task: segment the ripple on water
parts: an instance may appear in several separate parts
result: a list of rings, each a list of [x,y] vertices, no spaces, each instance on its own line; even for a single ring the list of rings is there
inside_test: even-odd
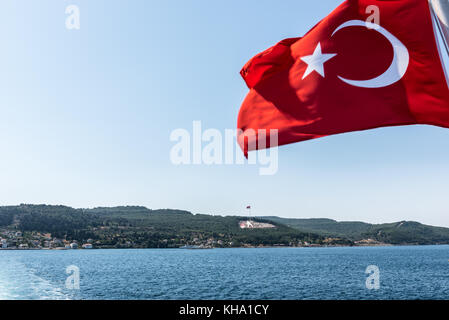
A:
[[[218,249],[214,250],[78,250],[56,251],[0,251],[0,299],[233,299],[449,299],[449,246],[428,247],[339,248]],[[66,276],[65,270],[70,264],[80,267],[81,291],[70,291],[64,288]],[[381,271],[381,288],[377,291],[367,290],[365,286],[366,275],[365,270],[368,265],[377,265]]]

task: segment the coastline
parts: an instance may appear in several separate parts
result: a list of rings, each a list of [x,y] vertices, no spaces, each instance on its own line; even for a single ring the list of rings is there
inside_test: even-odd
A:
[[[379,247],[383,248],[392,247],[431,247],[448,246],[449,244],[380,244],[378,245],[368,245],[346,246],[342,245],[334,246],[253,246],[231,247],[196,248],[191,249],[187,248],[150,248],[152,247],[144,248],[111,248],[103,247],[88,249],[78,248],[80,249],[52,248],[28,248],[24,249],[14,248],[0,248],[0,251],[68,251],[78,251],[107,250],[185,250],[196,251],[209,250],[232,249],[287,249],[285,248],[294,249],[306,249],[315,248],[319,249],[326,248],[368,248]]]

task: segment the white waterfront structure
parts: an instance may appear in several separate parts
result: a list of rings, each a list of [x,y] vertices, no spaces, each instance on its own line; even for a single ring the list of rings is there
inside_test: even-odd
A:
[[[75,243],[71,243],[70,246],[71,249],[78,249],[78,244],[74,242]]]

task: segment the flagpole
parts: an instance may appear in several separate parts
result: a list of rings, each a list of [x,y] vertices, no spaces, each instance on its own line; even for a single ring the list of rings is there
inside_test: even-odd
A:
[[[430,7],[437,26],[445,47],[447,55],[449,55],[449,0],[430,0]]]

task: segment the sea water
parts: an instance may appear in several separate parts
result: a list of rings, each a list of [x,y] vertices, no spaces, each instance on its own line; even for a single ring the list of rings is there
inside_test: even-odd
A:
[[[20,251],[0,250],[0,299],[245,299],[286,299],[290,300],[313,299],[449,299],[449,246],[405,246],[399,247],[282,248],[190,250],[173,249],[77,250],[48,250]],[[378,266],[378,276],[379,290],[367,285],[367,278],[371,276],[365,272],[368,266]],[[67,285],[72,279],[75,275],[79,280],[79,288]],[[79,273],[74,273],[68,266],[75,266]]]

